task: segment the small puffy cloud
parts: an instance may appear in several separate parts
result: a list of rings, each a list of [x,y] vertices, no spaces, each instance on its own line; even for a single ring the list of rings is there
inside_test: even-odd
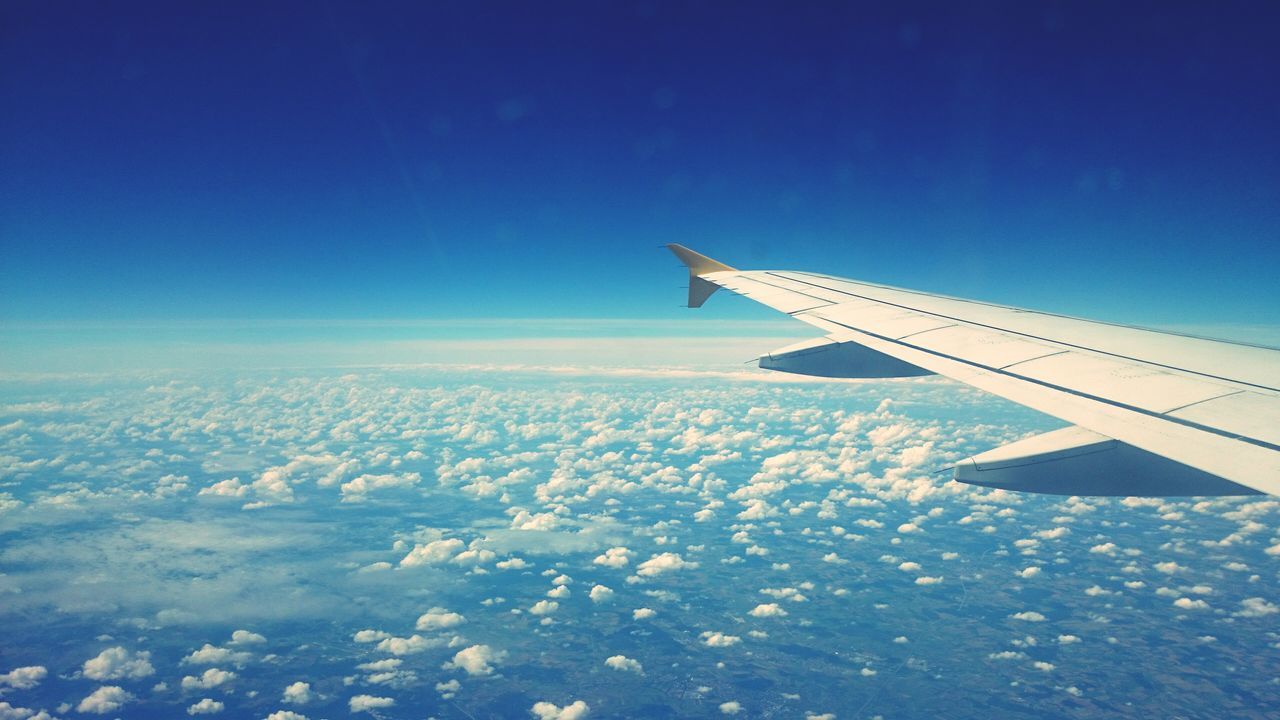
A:
[[[1057,641],[1059,644],[1064,645],[1077,643],[1082,640],[1077,636],[1069,634],[1063,634],[1058,636]]]
[[[1042,571],[1039,566],[1031,566],[1017,572],[1017,575],[1022,578],[1027,579],[1038,576]]]
[[[727,715],[738,715],[742,710],[741,704],[736,701],[729,701],[722,703],[718,706],[721,713]]]
[[[307,716],[293,711],[285,710],[278,710],[266,716],[265,720],[308,720]]]
[[[578,700],[562,707],[546,701],[537,702],[530,708],[530,713],[539,720],[579,720],[588,716],[589,707],[584,701]]]
[[[943,576],[922,576],[915,579],[915,584],[925,586],[939,584],[943,582]]]
[[[548,531],[556,529],[560,523],[560,518],[553,513],[548,512],[532,514],[525,510],[519,510],[511,522],[511,529],[533,531]]]
[[[1101,544],[1095,545],[1090,548],[1090,553],[1107,555],[1112,556],[1116,555],[1117,551],[1117,547],[1114,543],[1109,542]]]
[[[309,703],[312,699],[311,688],[308,682],[298,681],[286,687],[283,692],[282,701],[291,704],[300,705]]]
[[[1036,536],[1042,539],[1058,539],[1066,536],[1071,532],[1069,528],[1064,526],[1059,526],[1054,528],[1040,531],[1035,533]]]
[[[634,659],[621,655],[615,655],[606,659],[604,664],[609,667],[615,670],[633,672],[643,674],[643,668],[641,663]]]
[[[247,493],[249,486],[244,484],[237,478],[230,478],[232,479],[223,480],[201,489],[197,494],[202,496],[241,497]]]
[[[628,564],[632,551],[625,547],[614,547],[607,550],[602,554],[593,559],[593,563],[602,566],[614,568],[619,568]]]
[[[614,591],[606,586],[596,584],[591,590],[589,594],[590,599],[596,603],[606,602],[612,599],[614,595]]]
[[[1022,612],[1015,613],[1009,616],[1012,619],[1029,622],[1044,622],[1046,619],[1044,615],[1035,611],[1024,611]]]
[[[387,638],[391,637],[389,633],[383,631],[371,629],[358,631],[353,635],[353,640],[358,643],[364,643],[377,642]]]
[[[786,610],[776,603],[768,603],[764,604],[759,604],[748,613],[754,617],[762,618],[767,617],[784,617],[788,615]]]
[[[1234,614],[1240,617],[1260,617],[1273,614],[1280,613],[1280,606],[1269,602],[1260,597],[1245,598],[1239,603],[1244,607]]]
[[[119,686],[103,686],[96,689],[76,706],[76,710],[81,713],[104,714],[117,711],[134,698],[132,695]]]
[[[559,603],[554,601],[544,600],[540,600],[531,607],[529,611],[532,615],[542,616],[549,615],[555,612],[559,607]]]
[[[1167,574],[1173,574],[1183,569],[1179,564],[1173,561],[1167,561],[1154,564],[1154,568],[1158,571]]]
[[[456,538],[435,540],[425,544],[418,544],[407,554],[403,557],[399,563],[401,567],[411,567],[444,563],[452,559],[454,555],[462,551],[465,546],[461,540]]]
[[[1208,609],[1208,603],[1200,599],[1193,599],[1185,597],[1181,597],[1173,602],[1173,605],[1181,609],[1192,610],[1199,610]]]
[[[381,651],[399,656],[418,653],[443,644],[443,640],[425,638],[416,634],[408,637],[388,637],[379,642],[376,648]]]
[[[30,689],[35,687],[49,674],[44,666],[23,666],[0,675],[0,687],[5,686],[18,689]]]
[[[566,585],[559,585],[547,592],[547,596],[556,599],[562,599],[570,597],[571,592]]]
[[[433,607],[417,619],[416,629],[426,631],[445,629],[455,627],[465,622],[465,616],[439,607]]]
[[[898,569],[905,572],[914,572],[923,569],[919,563],[911,561],[903,562],[898,565]]]
[[[706,631],[702,633],[700,637],[705,645],[718,648],[729,647],[740,642],[740,637],[729,635],[719,632]]]
[[[447,681],[436,683],[435,688],[437,692],[441,694],[444,699],[451,699],[461,688],[461,683],[456,679],[451,679]]]
[[[505,659],[507,655],[506,651],[496,650],[487,645],[473,645],[456,653],[451,661],[444,664],[442,669],[460,669],[465,671],[470,675],[491,675],[494,671],[493,665],[498,664]]]
[[[94,680],[108,680],[125,678],[136,679],[153,675],[155,671],[149,660],[151,654],[145,650],[133,653],[121,647],[113,647],[102,651],[99,655],[85,662],[82,669],[84,676]]]
[[[684,569],[694,569],[698,568],[698,563],[684,560],[679,554],[667,552],[655,555],[638,566],[636,573],[642,576],[649,577],[656,576],[662,573]]]
[[[368,711],[395,706],[394,698],[380,697],[364,694],[354,696],[349,699],[349,708],[352,713]]]
[[[525,569],[531,565],[521,557],[513,557],[495,563],[495,567],[499,569],[506,570],[510,569],[514,570]]]
[[[348,503],[360,503],[365,501],[369,493],[378,490],[393,488],[410,488],[416,486],[421,479],[420,473],[410,473],[401,475],[391,474],[374,475],[370,474],[362,475],[340,486],[342,498],[341,502]]]
[[[188,707],[186,713],[193,716],[198,715],[216,714],[224,711],[224,703],[208,698],[204,698]]]
[[[252,655],[248,652],[231,650],[214,646],[206,643],[203,647],[191,653],[182,660],[182,664],[199,664],[210,665],[224,663],[242,664],[251,659]]]
[[[263,635],[246,630],[240,629],[233,632],[230,644],[235,645],[241,645],[262,644],[266,642],[266,638]]]
[[[200,677],[192,676],[185,676],[181,682],[181,687],[188,690],[193,689],[210,689],[219,686],[236,678],[236,673],[227,671],[216,668],[208,668]]]
[[[652,618],[657,614],[655,610],[648,608],[638,608],[633,611],[633,620],[642,620]]]
[[[1055,665],[1051,663],[1043,661],[1034,661],[1033,665],[1036,669],[1045,672],[1050,672],[1055,669]]]

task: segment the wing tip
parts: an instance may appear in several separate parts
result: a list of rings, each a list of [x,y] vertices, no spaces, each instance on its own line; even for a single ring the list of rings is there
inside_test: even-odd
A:
[[[736,271],[736,269],[718,261],[689,249],[681,244],[670,243],[665,246],[685,265],[689,268],[691,276],[696,277],[713,272]]]

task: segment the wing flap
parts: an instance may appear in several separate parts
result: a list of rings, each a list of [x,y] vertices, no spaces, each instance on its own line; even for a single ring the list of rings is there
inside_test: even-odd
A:
[[[1255,438],[1280,447],[1280,396],[1247,391],[1213,399],[1176,410],[1168,413],[1173,417],[1221,429],[1244,437]]]

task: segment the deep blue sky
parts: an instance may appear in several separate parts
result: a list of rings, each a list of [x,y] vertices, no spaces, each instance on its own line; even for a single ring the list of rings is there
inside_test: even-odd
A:
[[[1280,10],[1276,3],[883,3],[331,3],[117,3],[7,2],[0,14],[0,317],[7,320],[236,318],[667,317],[678,313],[680,272],[658,244],[677,240],[738,266],[817,270],[910,287],[1125,321],[1160,323],[1273,322],[1280,303],[1280,54],[1275,39]],[[719,299],[721,315],[759,316],[744,305]]]

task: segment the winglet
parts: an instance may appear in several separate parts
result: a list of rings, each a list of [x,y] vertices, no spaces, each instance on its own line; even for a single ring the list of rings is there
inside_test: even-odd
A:
[[[736,269],[693,251],[681,245],[672,243],[666,246],[683,263],[689,268],[689,290],[688,307],[693,308],[700,307],[705,301],[719,286],[700,277],[709,273],[735,270]]]

